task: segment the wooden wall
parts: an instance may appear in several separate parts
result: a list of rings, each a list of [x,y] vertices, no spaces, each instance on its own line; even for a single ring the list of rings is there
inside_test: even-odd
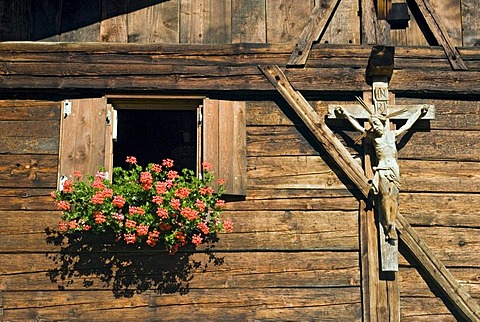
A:
[[[71,0],[19,0],[15,1],[1,0],[0,5],[0,41],[21,40],[67,42],[85,42],[89,41],[146,43],[295,43],[313,7],[319,0],[294,1],[290,0],[88,0],[81,1]],[[431,2],[442,21],[455,46],[478,46],[480,42],[479,4],[477,0],[432,0]],[[325,33],[321,39],[321,43],[344,44],[361,44],[359,6],[364,1],[352,0],[342,0]],[[412,1],[408,1],[410,18],[408,29],[390,30],[387,44],[396,45],[436,45],[430,36],[423,28],[423,19],[417,11]],[[387,32],[390,27],[386,24]]]
[[[4,93],[0,103],[0,290],[0,320],[174,320],[185,319],[229,321],[260,320],[323,321],[360,321],[362,316],[361,281],[358,230],[358,201],[352,194],[348,183],[331,164],[322,151],[303,136],[304,130],[282,102],[273,102],[271,96],[253,96],[247,104],[248,195],[245,201],[229,203],[223,216],[235,222],[235,233],[222,235],[213,252],[185,252],[172,257],[155,250],[136,251],[105,244],[100,240],[85,240],[63,247],[47,231],[57,226],[59,214],[53,207],[49,193],[56,187],[60,114],[60,100],[48,98],[48,93],[19,100]],[[294,43],[314,5],[314,1],[275,0],[208,0],[56,1],[40,0],[0,1],[0,40],[140,42],[147,43]],[[402,173],[401,211],[432,249],[473,297],[480,299],[479,252],[480,206],[480,102],[475,100],[397,97],[397,103],[435,103],[437,116],[431,123],[420,122],[415,132],[405,135],[400,144],[400,165]],[[424,281],[414,262],[402,256],[400,260],[401,321],[454,321],[455,317],[443,302],[437,290]],[[433,1],[446,15],[448,32],[458,45],[473,46],[479,42],[478,0]],[[321,42],[359,44],[360,37],[357,1],[343,0]],[[413,19],[408,30],[391,32],[392,44],[423,45],[428,43]],[[362,149],[351,142],[357,136],[347,127],[332,127],[355,155]],[[322,114],[330,101],[338,102],[338,97],[318,97],[315,108]]]

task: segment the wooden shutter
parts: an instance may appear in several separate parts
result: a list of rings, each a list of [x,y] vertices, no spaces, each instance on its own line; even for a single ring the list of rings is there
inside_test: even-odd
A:
[[[246,171],[246,131],[245,102],[217,100],[215,99],[204,99],[203,111],[202,134],[202,159],[211,163],[213,166],[215,178],[226,178],[226,194],[233,195],[246,195],[247,178]]]
[[[65,101],[63,105],[60,138],[59,161],[59,180],[63,175],[71,179],[75,170],[81,170],[83,179],[88,175],[95,175],[101,165],[111,171],[111,157],[112,153],[111,132],[111,126],[107,126],[107,105],[106,98],[89,98],[87,99],[76,99],[70,100],[71,111],[65,110]]]

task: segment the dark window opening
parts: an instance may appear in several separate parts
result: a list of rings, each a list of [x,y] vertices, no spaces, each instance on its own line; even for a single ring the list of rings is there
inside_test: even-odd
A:
[[[117,112],[117,139],[113,146],[113,166],[125,167],[125,160],[127,156],[136,156],[139,165],[145,166],[150,163],[161,163],[163,159],[169,158],[175,160],[175,168],[179,170],[186,168],[196,171],[197,165],[197,110],[167,110],[161,109],[157,110],[119,109]]]

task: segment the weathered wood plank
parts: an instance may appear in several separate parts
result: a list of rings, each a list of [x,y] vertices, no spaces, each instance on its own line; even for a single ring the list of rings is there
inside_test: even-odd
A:
[[[4,121],[0,121],[0,125],[2,129],[0,133],[0,138],[4,139],[12,137],[16,137],[27,138],[31,137],[42,138],[54,138],[58,136],[59,130],[59,119],[57,120],[26,120]]]
[[[60,103],[52,101],[19,100],[0,100],[0,121],[29,121],[52,120],[60,120]]]
[[[259,209],[266,210],[281,210],[285,211],[300,210],[333,210],[350,211],[358,209],[358,202],[352,195],[344,190],[339,193],[337,190],[328,190],[327,192],[323,191],[318,191],[316,196],[274,199],[270,198],[252,199],[247,198],[247,200],[243,202],[235,204],[235,209],[244,210],[255,211]],[[265,190],[268,194],[276,190],[271,189]],[[302,193],[306,190],[299,189]],[[300,193],[296,193],[297,196]]]
[[[222,215],[222,219],[228,218],[236,224],[235,233],[221,234],[219,237],[220,241],[215,246],[215,250],[219,251],[224,250],[248,251],[257,250],[342,250],[354,251],[358,249],[358,245],[356,213],[339,211],[284,211],[256,211],[256,215],[252,217],[250,211],[243,212],[235,211],[225,211]],[[3,226],[9,228],[0,232],[3,237],[0,242],[0,252],[24,252],[57,251],[57,247],[46,242],[46,237],[45,228],[57,229],[60,216],[58,212],[42,212],[38,215],[44,216],[42,220],[31,221],[29,212],[20,214],[16,212],[8,212],[0,217]],[[251,218],[247,221],[244,220],[246,216]]]
[[[37,188],[46,187],[55,187],[58,162],[58,155],[0,155],[0,187],[16,188],[27,187]]]
[[[303,189],[338,190],[354,188],[349,182],[345,182],[343,176],[337,174],[335,170],[321,158],[311,155],[297,155],[289,156],[287,151],[287,156],[273,155],[254,157],[248,159],[248,186],[264,189]],[[480,191],[480,170],[478,164],[474,162],[413,160],[406,159],[399,162],[402,173],[402,191],[409,192],[442,192],[471,193]]]
[[[279,157],[261,157],[249,158],[248,169],[249,186],[264,189],[274,188],[277,189],[318,189],[323,190],[332,189],[336,190],[347,189],[344,183],[339,179],[337,175],[325,161],[316,156],[302,156],[286,157],[283,156]]]
[[[0,90],[10,92],[24,90],[88,90],[105,91],[172,90],[211,91],[218,90],[218,78],[222,78],[222,89],[226,91],[231,90],[272,91],[272,86],[252,67],[233,67],[227,68],[219,66],[215,67],[158,65],[141,68],[141,74],[129,72],[129,76],[122,75],[122,68],[110,66],[110,72],[104,74],[99,66],[94,77],[91,66],[78,64],[77,69],[71,69],[65,65],[56,65],[53,69],[45,70],[46,64],[42,67],[38,62],[27,75],[13,74],[0,76]],[[395,70],[390,89],[399,93],[424,93],[448,95],[479,95],[480,91],[476,82],[480,77],[480,72],[474,71],[461,73],[432,70],[427,71],[420,70]],[[369,90],[369,86],[364,81],[364,71],[355,69],[327,68],[320,73],[317,69],[308,68],[300,71],[291,69],[284,72],[297,90],[303,90],[320,92],[331,91],[333,85],[338,92],[347,91]],[[51,75],[35,75],[38,68]]]
[[[459,321],[460,317],[458,319],[450,312],[441,299],[437,298],[402,297],[401,317],[401,321],[415,322],[424,321],[426,322],[429,321],[454,322]]]
[[[413,229],[399,213],[396,222],[397,226],[400,231],[400,236],[401,240],[406,246],[410,254],[421,263],[422,267],[432,279],[434,283],[449,299],[449,303],[455,307],[463,318],[474,321],[479,319],[480,310],[478,304],[460,285],[446,268],[439,258],[434,255],[434,254],[420,238]]]
[[[267,41],[269,43],[280,43],[293,45],[302,31],[308,18],[310,15],[314,6],[314,0],[309,0],[298,2],[294,2],[286,0],[266,0]],[[290,54],[293,48],[294,47],[290,47]]]
[[[220,1],[210,0],[185,0],[180,2],[180,43],[197,43],[212,44],[231,43],[231,19],[232,15],[231,8],[231,0]]]
[[[360,18],[358,13],[359,11],[359,2],[354,0],[341,0],[328,26],[325,31],[325,33],[322,37],[321,42],[327,44],[347,44],[356,45],[360,44]]]
[[[390,43],[389,38],[390,40],[390,27],[388,23],[383,20],[377,19],[376,6],[376,2],[373,0],[363,0],[360,7],[361,27],[361,44],[376,44],[378,45],[383,44],[385,45]]]
[[[213,253],[212,259],[210,254],[198,253],[191,255],[185,265],[185,278],[188,282],[188,287],[192,289],[225,288],[241,288],[252,289],[266,287],[274,288],[287,287],[297,288],[304,287],[315,288],[360,286],[360,274],[358,266],[358,256],[356,252],[301,252],[295,253],[273,252],[256,252],[236,253]],[[99,254],[75,253],[62,255],[51,253],[46,256],[42,254],[1,254],[2,267],[0,277],[0,283],[4,290],[13,291],[57,290],[59,286],[64,286],[66,290],[104,290],[113,289],[112,285],[105,285],[101,278],[108,274],[108,270],[102,270],[108,265],[104,262],[106,258]],[[174,266],[180,263],[176,257],[160,253],[144,252],[135,252],[126,254],[111,253],[112,263],[117,266],[122,260],[131,260],[131,264],[112,274],[112,278],[119,282],[123,279],[137,279],[140,284],[144,280],[151,290],[155,290],[158,282],[162,280],[165,272],[170,270],[175,271]],[[76,263],[68,262],[67,258],[76,258]],[[85,280],[91,281],[90,286],[85,286]],[[218,261],[215,265],[212,261],[213,257]],[[144,271],[138,271],[138,267],[143,267]],[[49,276],[53,279],[48,281]]]
[[[331,190],[303,189],[279,189],[275,188],[271,189],[257,189],[254,187],[249,188],[249,193],[247,197],[247,201],[256,200],[270,200],[272,201],[284,199],[289,199],[293,201],[297,199],[320,198],[345,198],[352,197],[352,193],[348,190],[344,189],[338,190],[333,189]],[[234,210],[237,205],[241,205],[243,203],[238,203],[227,203],[226,206],[228,210]],[[352,208],[346,208],[349,210],[353,210],[359,207],[354,207]],[[350,204],[349,202],[345,201],[346,204]]]
[[[126,13],[128,9],[128,1],[115,1],[101,0],[101,12],[102,18],[100,22],[100,31],[99,29],[100,37],[99,41],[106,42],[116,42],[123,43],[128,42],[128,30],[127,17]]]
[[[33,188],[0,188],[0,210],[4,211],[27,210],[41,211],[46,210],[53,210],[52,198],[49,195],[51,191],[55,189],[55,185],[49,188],[39,188],[41,189]]]
[[[478,18],[480,15],[480,4],[479,0],[462,0],[461,4],[463,39],[463,46],[480,46],[480,22]]]
[[[299,38],[296,43],[295,47],[286,66],[304,66],[308,58],[312,46],[315,41],[318,41],[322,34],[326,33],[327,27],[327,23],[333,14],[337,11],[336,8],[339,4],[339,0],[336,1],[332,0],[328,0],[316,5],[313,9]]]
[[[136,1],[129,1],[128,6],[128,14],[125,15],[128,22],[126,31],[129,43],[179,43],[179,27],[180,21],[179,4],[179,0],[172,1],[151,1],[150,5],[143,8],[138,8]]]
[[[402,191],[436,192],[449,192],[476,193],[480,191],[480,171],[479,173],[480,164],[476,162],[464,162],[426,161],[422,161],[400,160],[400,167],[402,175]]]
[[[465,162],[463,161],[478,162],[480,159],[480,146],[479,142],[480,132],[476,131],[434,131],[428,132],[412,132],[408,133],[400,141],[399,145],[400,149],[398,154],[400,159],[429,160],[442,160],[454,162]],[[471,164],[472,170],[478,166]],[[450,168],[455,166],[446,165]],[[467,166],[460,166],[462,168]]]
[[[441,260],[450,265],[455,267],[458,262],[458,266],[473,267],[480,267],[480,259],[478,256],[480,249],[480,235],[477,228],[436,227],[433,229],[430,227],[415,227],[415,229],[435,255]]]
[[[261,1],[253,0],[232,0],[232,43],[266,43],[266,11],[265,0]]]
[[[0,50],[2,54],[2,61],[20,62],[25,61],[36,62],[86,62],[93,63],[123,62],[128,56],[129,62],[136,63],[154,62],[156,60],[163,62],[168,58],[168,63],[174,62],[186,64],[186,58],[195,65],[202,64],[245,64],[254,65],[269,61],[281,65],[285,65],[291,53],[291,45],[283,44],[256,44],[252,43],[230,44],[139,44],[131,43],[127,44],[115,43],[55,43],[14,42],[0,43]],[[323,67],[346,66],[349,62],[352,67],[365,66],[371,53],[371,46],[329,45],[315,44],[312,48],[308,66]],[[419,67],[429,68],[433,62],[438,67],[443,66],[447,70],[449,65],[443,51],[440,47],[405,46],[397,46],[395,52],[395,65],[404,62],[399,67],[406,68],[410,64],[410,68]],[[478,60],[480,49],[474,47],[460,48],[465,60],[474,62]]]
[[[476,206],[480,204],[480,194],[438,193],[400,193],[400,208],[405,217],[411,224],[423,226],[465,227],[480,228],[480,208]]]
[[[438,43],[442,46],[449,60],[451,65],[454,70],[467,70],[468,68],[460,53],[456,48],[454,43],[451,39],[447,32],[443,21],[438,15],[435,11],[434,8],[429,0],[413,0],[416,5],[422,14],[430,30],[436,39]]]
[[[92,321],[103,320],[117,321],[134,319],[147,320],[156,320],[160,315],[163,321],[178,321],[179,316],[185,317],[195,315],[195,319],[214,321],[235,321],[248,319],[257,320],[303,320],[336,319],[354,321],[361,321],[360,295],[357,287],[334,289],[318,289],[260,288],[256,290],[230,290],[226,289],[200,290],[193,289],[189,291],[188,296],[177,294],[167,294],[157,295],[150,292],[137,295],[131,298],[120,298],[114,299],[110,291],[89,292],[76,292],[41,291],[33,292],[5,292],[4,299],[4,318],[8,320],[40,318],[51,320],[59,320],[67,318]],[[212,309],[215,314],[212,318]],[[171,309],[174,304],[176,309]]]
[[[349,179],[353,181],[355,185],[361,189],[369,189],[367,182],[368,181],[363,174],[361,166],[356,162],[353,159],[346,149],[344,149],[340,142],[326,125],[322,122],[320,117],[299,92],[294,89],[278,66],[271,66],[259,67],[265,75],[289,104],[295,112],[302,120],[311,133],[333,159],[334,162],[342,169]]]
[[[415,267],[401,267],[399,272],[400,288],[402,297],[421,297],[425,298],[429,297],[432,298],[437,296],[435,288],[432,290]],[[475,267],[471,268],[452,268],[449,269],[463,287],[475,298],[480,298],[480,284],[478,268]]]
[[[431,5],[433,9],[439,16],[447,34],[451,41],[452,45],[457,47],[462,46],[462,25],[461,2],[463,1],[457,0],[445,0],[441,1],[431,1]]]

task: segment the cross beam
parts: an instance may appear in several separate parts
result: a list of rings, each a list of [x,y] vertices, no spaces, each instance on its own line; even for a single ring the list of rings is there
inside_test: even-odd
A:
[[[280,68],[276,65],[259,66],[261,71],[290,105],[306,126],[340,168],[352,181],[366,199],[370,190],[370,185],[359,164],[354,160],[346,149],[327,127],[313,108],[298,91],[294,89]],[[472,321],[480,320],[480,306],[458,282],[438,258],[432,252],[400,213],[396,217],[396,225],[400,232],[399,237],[411,254],[429,276],[434,284],[443,292],[447,299],[463,318]]]

